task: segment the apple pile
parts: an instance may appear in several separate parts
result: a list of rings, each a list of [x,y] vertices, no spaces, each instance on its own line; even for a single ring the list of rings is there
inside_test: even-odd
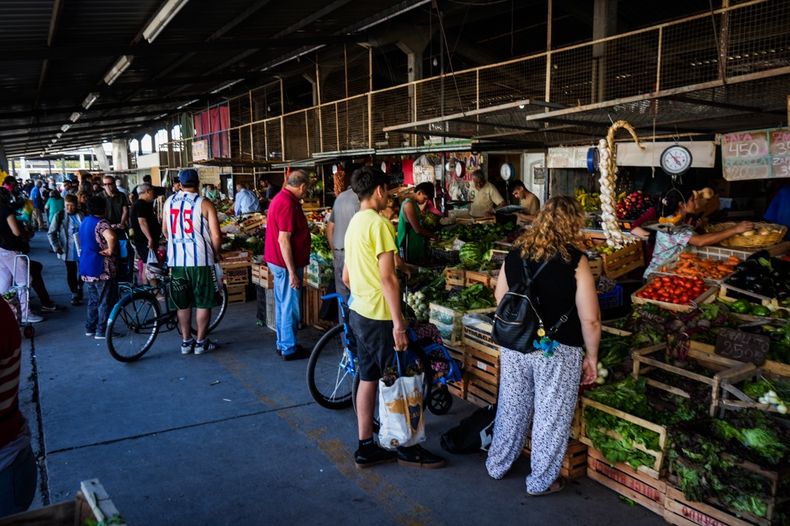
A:
[[[636,191],[629,194],[617,202],[616,209],[616,215],[618,219],[635,219],[641,216],[652,204],[649,196],[640,191]]]

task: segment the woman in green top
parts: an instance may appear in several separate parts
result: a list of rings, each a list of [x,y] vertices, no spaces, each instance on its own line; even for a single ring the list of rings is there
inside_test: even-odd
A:
[[[48,224],[51,224],[54,218],[60,211],[64,210],[64,200],[58,190],[53,190],[50,194],[49,198],[45,204],[45,209],[48,213]]]
[[[423,226],[423,218],[426,213],[425,209],[434,197],[434,185],[428,182],[416,185],[414,194],[403,202],[400,209],[397,234],[397,242],[400,256],[406,263],[419,264],[427,262],[430,256],[429,236],[433,233]]]

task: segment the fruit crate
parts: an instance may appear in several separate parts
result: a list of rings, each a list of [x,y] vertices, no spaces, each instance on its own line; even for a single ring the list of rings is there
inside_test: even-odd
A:
[[[252,263],[252,254],[248,251],[230,251],[221,253],[220,267],[225,271],[251,267]]]
[[[560,476],[568,480],[574,480],[583,477],[587,474],[588,454],[588,446],[576,440],[570,439],[568,447],[561,466]],[[522,452],[522,456],[529,458],[531,455],[531,437],[528,437]]]
[[[241,231],[249,235],[254,233],[261,228],[266,224],[266,218],[263,214],[259,213],[253,213],[240,222],[239,227]]]
[[[710,386],[711,398],[708,414],[713,417],[720,405],[721,388],[724,381],[735,383],[751,376],[756,367],[752,364],[741,362],[713,354],[709,354],[690,348],[687,354],[688,358],[706,368],[716,372],[711,376],[690,371],[658,359],[657,354],[667,349],[666,344],[658,344],[643,349],[632,351],[633,366],[632,373],[633,378],[645,377],[648,385],[687,399],[693,399],[695,394],[654,379],[649,376],[652,371],[659,370]]]
[[[269,270],[267,263],[253,263],[251,269],[252,283],[266,289],[273,289],[273,275]]]
[[[498,394],[498,386],[475,376],[467,376],[467,387],[466,400],[479,407],[486,407],[490,405],[496,405]]]
[[[630,242],[621,248],[615,250],[609,254],[603,253],[600,254],[602,263],[602,274],[612,279],[616,279],[644,266],[644,260],[643,241],[632,236]],[[586,232],[585,236],[588,240],[588,245],[598,246],[607,244],[604,234],[596,232]]]
[[[479,350],[489,354],[498,356],[502,348],[494,342],[492,337],[493,323],[490,318],[474,315],[467,314],[462,318],[463,332],[463,343],[466,348]]]
[[[698,305],[708,303],[715,301],[718,288],[717,286],[712,286],[707,289],[698,297],[687,304],[677,304],[651,299],[639,297],[638,294],[647,288],[650,284],[649,282],[636,291],[631,296],[632,304],[651,304],[656,305],[663,309],[675,312],[690,312],[698,307]]]
[[[448,267],[444,269],[443,273],[445,280],[446,286],[447,288],[456,287],[465,287],[465,275],[466,271],[462,268],[456,267]]]
[[[236,268],[225,271],[223,268],[223,282],[227,285],[245,285],[250,282],[250,277],[247,268]]]
[[[93,479],[80,482],[80,489],[73,500],[51,505],[45,507],[0,518],[0,526],[40,525],[55,526],[68,526],[88,524],[112,524],[118,526],[126,526],[126,522],[122,518],[117,508],[98,479]]]
[[[471,377],[479,378],[487,383],[498,387],[500,376],[499,352],[492,353],[471,347],[467,347],[464,352],[466,373]]]
[[[228,303],[242,303],[246,302],[246,292],[247,284],[238,284],[236,285],[227,285]]]
[[[632,448],[643,452],[653,457],[654,461],[651,466],[639,466],[637,471],[653,479],[659,479],[666,453],[667,443],[667,431],[666,427],[641,418],[582,396],[581,400],[582,406],[581,430],[579,440],[589,446],[592,453],[595,446],[589,437],[584,413],[588,408],[597,410],[627,421],[638,426],[654,432],[658,435],[659,450],[655,451],[637,443],[632,443]],[[618,440],[623,439],[616,431],[607,430],[606,434]]]
[[[663,516],[665,507],[667,484],[663,481],[636,470],[625,464],[612,464],[598,451],[591,447],[587,451],[588,466],[586,476],[655,513]]]

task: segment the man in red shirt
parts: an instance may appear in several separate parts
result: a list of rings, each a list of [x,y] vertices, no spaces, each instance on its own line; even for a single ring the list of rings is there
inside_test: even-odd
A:
[[[307,357],[307,353],[296,341],[296,331],[300,322],[300,293],[304,267],[308,265],[311,246],[308,224],[299,200],[306,195],[309,183],[309,176],[304,170],[296,170],[291,172],[283,189],[272,200],[268,210],[267,218],[264,257],[274,278],[273,289],[275,294],[276,336],[277,351],[286,362]]]
[[[26,421],[19,408],[19,385],[21,358],[21,338],[16,318],[8,303],[0,297],[0,327],[4,328],[0,336],[0,517],[24,511],[29,507],[33,499],[37,476],[36,462],[30,444],[31,435]]]

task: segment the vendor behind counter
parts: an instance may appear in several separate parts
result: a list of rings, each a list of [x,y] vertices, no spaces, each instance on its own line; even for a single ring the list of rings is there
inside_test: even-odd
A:
[[[476,218],[494,216],[494,210],[505,204],[505,200],[493,184],[487,181],[485,174],[480,170],[476,170],[472,175],[474,188],[472,191],[472,202],[470,208],[470,215]]]

